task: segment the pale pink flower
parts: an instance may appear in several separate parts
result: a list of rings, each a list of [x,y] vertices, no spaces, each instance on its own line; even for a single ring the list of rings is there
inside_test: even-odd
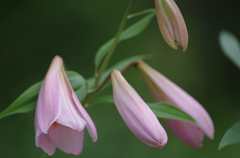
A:
[[[86,126],[94,142],[98,139],[96,128],[93,122],[79,101],[72,88],[65,73],[63,65],[63,61],[61,57],[56,56],[53,60],[49,69],[42,84],[38,98],[35,117],[36,145],[37,147],[41,147],[44,151],[50,155],[54,154],[56,147],[67,153],[78,155],[82,152],[83,143],[84,135],[84,129]]]
[[[113,88],[114,101],[119,112],[125,122],[134,135],[144,143],[152,147],[161,148],[167,143],[167,135],[165,131],[154,114],[148,106],[141,98],[137,93],[128,83],[123,77],[119,71],[115,70],[113,70],[111,74],[111,77]]]
[[[165,101],[171,103],[185,112],[195,119],[199,123],[200,127],[192,123],[177,120],[167,119],[166,120],[169,125],[172,129],[177,135],[181,139],[187,144],[192,147],[196,148],[201,147],[204,135],[205,135],[211,139],[213,139],[214,129],[212,121],[209,115],[205,109],[193,98],[180,88],[161,74],[149,66],[145,62],[140,61],[137,68],[148,86],[151,92],[153,97],[156,102]]]
[[[160,29],[161,32],[165,40],[172,48],[177,49],[178,49],[178,45],[181,45],[183,47],[183,51],[186,51],[188,43],[188,35],[186,25],[184,21],[183,17],[178,7],[174,1],[175,0],[155,0],[156,13],[158,22]]]

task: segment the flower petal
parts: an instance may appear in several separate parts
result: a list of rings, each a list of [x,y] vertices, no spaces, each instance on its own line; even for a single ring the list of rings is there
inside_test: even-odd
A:
[[[194,148],[198,148],[202,146],[202,142],[204,137],[204,134],[200,127],[194,124],[187,122],[176,120],[166,119],[166,120],[168,124],[177,136],[185,142],[185,143]]]
[[[83,143],[84,135],[83,131],[86,125],[94,142],[97,140],[97,134],[95,126],[87,113],[77,98],[69,82],[64,69],[62,57],[56,56],[53,60],[45,78],[42,85],[39,95],[35,118],[36,144],[42,148],[42,149],[50,154],[54,153],[56,146],[62,150],[67,153],[71,153],[77,155],[81,153]]]
[[[60,91],[61,105],[61,110],[58,119],[55,121],[57,122],[60,124],[61,124],[76,130],[80,132],[81,131],[84,129],[86,124],[87,124],[85,120],[80,116],[78,111],[79,109],[75,101],[72,96],[72,94],[75,94],[69,82],[65,73],[63,65],[61,65],[61,70],[59,74],[60,79],[61,83]]]
[[[49,137],[54,145],[63,151],[70,154],[79,155],[82,151],[83,146],[84,132],[78,132],[78,131],[62,125],[60,124],[55,124],[57,125],[52,125],[49,130]]]
[[[154,147],[161,148],[166,144],[167,140],[167,136],[165,131],[154,114],[144,101],[141,98],[137,93],[127,82],[122,76],[120,72],[116,70],[113,70],[111,76],[113,88],[114,100],[115,103],[117,108],[123,119],[135,136],[148,145]]]
[[[97,133],[96,128],[92,120],[88,114],[79,101],[69,82],[63,68],[62,66],[62,70],[64,73],[61,74],[61,79],[63,87],[62,96],[63,94],[62,105],[62,110],[58,119],[57,122],[61,124],[78,130],[79,132],[83,130],[85,126],[86,126],[94,142],[97,140]],[[71,115],[73,116],[75,120],[71,119],[73,120],[69,119],[73,117],[69,116]],[[77,128],[73,125],[78,125]],[[64,106],[67,105],[69,106]]]
[[[40,134],[37,138],[36,136],[36,145],[37,147],[41,147],[43,151],[44,150],[47,154],[48,152],[48,155],[53,155],[56,149],[55,145],[52,143],[48,135],[49,134],[45,134],[44,133]]]
[[[174,1],[175,0],[155,0],[156,12],[157,17],[160,30],[165,40],[172,48],[177,49],[179,48],[176,46],[180,45],[183,47],[183,51],[185,51],[187,49],[188,41],[188,35],[186,26],[182,15],[178,7]]]
[[[60,62],[58,57],[55,57],[53,60],[51,65],[42,84],[39,94],[38,99],[36,110],[36,114],[35,117],[36,117],[38,121],[37,122],[38,126],[43,133],[47,134],[48,129],[51,125],[54,121],[55,122],[59,115],[60,111],[60,98],[61,96],[60,91],[61,83],[59,79],[59,62]]]
[[[86,111],[78,100],[78,99],[75,93],[72,93],[73,100],[75,101],[76,105],[79,109],[79,113],[82,118],[87,122],[86,126],[89,133],[92,138],[92,141],[95,142],[97,141],[98,136],[97,131],[95,125],[90,117]]]
[[[211,139],[213,139],[214,129],[212,121],[206,110],[193,98],[180,88],[161,74],[146,64],[144,62],[140,61],[137,67],[142,76],[146,82],[152,94],[155,101],[166,101],[171,103],[179,108],[191,116],[198,122],[201,127],[201,129],[205,135],[206,135]],[[199,131],[198,127],[191,126],[188,128],[192,127],[193,132],[191,133],[196,133],[196,137],[200,138],[198,133]],[[186,128],[185,123],[181,122],[181,127],[182,127]],[[186,134],[190,134],[189,139],[193,138],[192,137],[190,133],[185,130],[182,131],[188,132]],[[178,120],[176,124],[180,124]],[[177,134],[178,130],[175,130],[176,134]]]

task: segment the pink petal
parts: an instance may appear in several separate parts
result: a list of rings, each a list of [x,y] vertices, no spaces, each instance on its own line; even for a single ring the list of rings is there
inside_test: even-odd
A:
[[[61,110],[58,118],[56,122],[58,122],[58,123],[76,130],[80,132],[81,130],[82,132],[85,127],[85,125],[88,123],[79,115],[78,108],[78,107],[74,99],[73,100],[72,94],[75,94],[70,84],[64,71],[63,65],[61,68],[62,72],[61,70],[62,73],[59,74],[61,83],[60,91],[61,105]]]
[[[56,149],[55,145],[52,143],[48,135],[43,133],[41,134],[37,137],[36,138],[36,145],[37,147],[41,147],[43,151],[44,150],[47,154],[48,152],[48,155],[53,155]]]
[[[60,56],[56,56],[53,60],[48,71],[46,76],[43,82],[39,95],[36,111],[35,120],[36,142],[37,146],[41,147],[42,149],[50,154],[54,153],[56,146],[62,150],[67,153],[71,153],[77,155],[81,153],[83,144],[84,135],[83,131],[86,125],[94,141],[98,140],[97,139],[97,134],[95,126],[87,113],[78,100],[69,82],[64,69],[63,65],[63,61]]]
[[[43,133],[47,134],[48,129],[51,125],[54,121],[55,122],[60,112],[60,90],[61,84],[59,78],[58,71],[59,73],[59,62],[55,57],[44,80],[42,84],[38,98],[37,106],[36,109],[36,113],[35,117],[36,117],[38,121],[37,122],[38,126]]]
[[[187,49],[188,41],[188,35],[186,26],[182,15],[178,7],[174,1],[175,0],[155,0],[156,12],[157,17],[160,30],[165,40],[172,48],[177,49],[179,48],[176,46],[180,45],[183,47],[183,51],[185,51]]]
[[[72,93],[73,100],[74,100],[76,105],[79,109],[79,113],[82,118],[85,118],[83,119],[87,122],[86,126],[89,133],[92,138],[92,141],[95,142],[97,141],[98,136],[97,131],[95,125],[90,117],[79,101],[76,95],[74,94],[76,93]]]
[[[49,132],[49,137],[54,145],[63,151],[70,154],[79,155],[82,151],[83,145],[84,133],[83,131],[79,132],[78,131],[62,125],[60,124],[54,124],[50,127]]]
[[[191,116],[197,121],[200,126],[200,129],[198,126],[182,121],[170,120],[172,121],[167,121],[174,130],[174,132],[188,144],[193,144],[190,146],[197,147],[201,146],[201,142],[199,142],[203,140],[203,133],[211,139],[213,139],[214,127],[211,119],[209,115],[205,109],[193,98],[175,84],[169,80],[164,76],[146,64],[144,62],[140,61],[137,67],[142,76],[146,82],[155,101],[159,102],[160,101],[166,101],[171,103],[185,112]],[[193,137],[195,133],[195,138]]]
[[[85,126],[86,126],[94,142],[97,140],[97,133],[96,128],[92,120],[88,114],[79,101],[69,82],[65,73],[61,75],[61,78],[63,87],[62,108],[63,108],[57,121],[57,122],[61,124],[78,130],[79,132],[83,130]],[[72,118],[74,117],[74,120],[68,118]],[[76,127],[73,125],[77,125],[77,127]],[[73,117],[70,117],[71,114]]]
[[[159,86],[157,87],[161,87],[161,91],[163,91],[159,93],[164,93],[165,96],[166,94],[166,98],[155,98],[156,101],[167,101],[173,104],[194,118],[199,124],[202,128],[203,132],[210,138],[212,139],[213,137],[214,130],[212,121],[206,110],[194,99],[184,91],[172,82],[162,75],[158,73],[155,77],[157,77],[158,78],[153,78],[154,82]]]
[[[167,136],[165,131],[154,114],[144,101],[141,98],[137,93],[127,82],[122,76],[119,71],[115,70],[114,69],[111,75],[111,76],[113,87],[114,101],[119,112],[127,125],[136,137],[140,139],[143,142],[150,146],[154,147],[161,148],[166,144],[167,140]]]
[[[204,134],[199,126],[196,125],[191,123],[177,120],[166,119],[166,120],[168,124],[177,136],[185,142],[185,143],[194,148],[198,148],[202,146],[202,142],[204,137]]]

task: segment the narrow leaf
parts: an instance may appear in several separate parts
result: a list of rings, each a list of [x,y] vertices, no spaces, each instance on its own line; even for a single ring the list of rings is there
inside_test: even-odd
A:
[[[92,102],[92,104],[101,103],[114,103],[113,96],[111,95],[106,95],[108,96],[104,96],[97,99]]]
[[[193,118],[189,115],[175,106],[167,102],[159,102],[155,103],[149,103],[147,104],[154,113],[158,118],[171,119],[184,121],[193,123],[199,126],[199,125],[195,120],[194,118]],[[114,105],[114,100],[112,95],[108,95],[108,96],[101,97],[95,100],[94,100],[92,104],[101,103],[113,103]]]
[[[125,40],[133,37],[136,36],[145,30],[148,25],[153,17],[155,16],[155,12],[151,12],[153,13],[150,13],[134,24],[129,27],[123,31],[120,37],[119,42],[122,40]],[[95,66],[98,67],[100,63],[112,45],[115,39],[115,37],[113,38],[100,47],[96,54],[95,59]]]
[[[12,114],[19,113],[23,113],[33,111],[35,108],[38,96],[39,91],[42,84],[42,81],[40,81],[29,88],[24,92],[8,107],[4,111],[0,113],[0,119]],[[69,80],[72,87],[75,91],[81,88],[84,83],[86,82],[84,78],[82,76],[75,72],[71,71],[68,71],[66,72]]]
[[[67,76],[70,83],[74,91],[78,90],[80,88],[84,85],[86,81],[85,80],[81,75],[76,72],[72,71],[66,71]]]
[[[150,58],[150,55],[137,55],[139,56],[135,56],[127,58],[121,61],[105,71],[104,72],[102,75],[101,79],[99,80],[102,81],[110,74],[113,69],[116,69],[121,71],[122,70],[127,66],[133,62],[140,60],[142,60]],[[94,83],[95,79],[93,76],[92,78],[90,78],[87,80],[89,88],[90,87],[92,87]]]
[[[239,68],[240,68],[240,44],[237,38],[231,33],[227,31],[224,31],[224,30],[220,32],[219,39],[220,45],[223,51],[228,58]]]
[[[220,143],[218,148],[219,150],[225,147],[233,144],[240,143],[240,122],[235,123],[230,129],[227,130],[227,131],[224,135]]]
[[[175,106],[167,102],[160,102],[156,103],[148,103],[148,105],[152,110],[157,117],[160,118],[171,119],[185,121],[193,123],[199,126],[197,122],[189,115]]]

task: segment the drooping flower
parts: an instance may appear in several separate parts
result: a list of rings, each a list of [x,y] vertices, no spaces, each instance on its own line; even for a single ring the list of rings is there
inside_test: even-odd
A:
[[[35,116],[36,146],[41,147],[44,151],[50,155],[54,154],[56,147],[67,153],[78,155],[82,152],[83,143],[84,135],[84,128],[86,127],[92,138],[93,143],[97,140],[97,133],[96,128],[92,120],[79,101],[70,84],[64,70],[62,57],[56,56],[53,60],[43,82],[39,93]]]
[[[181,139],[187,144],[192,147],[196,148],[201,147],[204,135],[205,135],[211,139],[213,139],[214,127],[211,119],[209,115],[205,109],[193,98],[179,87],[155,70],[142,61],[140,61],[137,66],[137,68],[145,81],[155,101],[159,102],[162,101],[166,101],[171,103],[185,112],[194,118],[198,123],[200,127],[192,123],[187,122],[178,120],[166,119],[167,123],[180,139]]]
[[[125,122],[134,135],[144,143],[152,147],[161,148],[167,143],[167,135],[165,131],[154,114],[148,106],[141,98],[137,93],[129,84],[123,77],[119,71],[115,70],[113,70],[111,74],[111,77],[113,88],[114,101],[119,112]]]
[[[183,51],[186,51],[188,43],[188,35],[186,25],[184,21],[183,17],[178,7],[174,1],[175,0],[155,0],[156,13],[158,22],[160,29],[161,32],[165,40],[172,48],[177,49],[178,49],[178,45],[181,45],[183,47]]]

